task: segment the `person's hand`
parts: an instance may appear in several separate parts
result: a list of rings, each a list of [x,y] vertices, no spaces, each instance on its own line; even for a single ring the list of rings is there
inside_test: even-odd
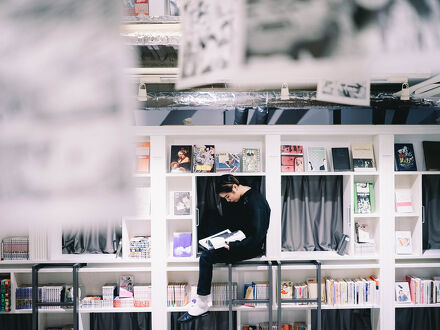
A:
[[[224,248],[227,248],[225,249],[230,250],[229,242],[225,242],[225,244]]]

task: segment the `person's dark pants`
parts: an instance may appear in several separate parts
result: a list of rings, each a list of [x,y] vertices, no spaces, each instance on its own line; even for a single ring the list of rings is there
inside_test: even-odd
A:
[[[238,249],[235,251],[230,251],[224,248],[206,251],[201,254],[199,262],[199,277],[197,291],[197,295],[209,295],[211,292],[211,285],[212,279],[213,265],[217,263],[232,263],[253,258],[260,256],[264,253],[261,249]]]

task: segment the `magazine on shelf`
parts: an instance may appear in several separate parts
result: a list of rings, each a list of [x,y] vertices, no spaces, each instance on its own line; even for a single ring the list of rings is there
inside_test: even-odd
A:
[[[303,145],[281,145],[281,172],[304,172],[304,164]]]
[[[411,302],[411,296],[409,287],[408,282],[396,282],[395,284],[396,298],[396,302],[399,304],[410,304]]]
[[[176,232],[174,233],[173,234],[173,257],[191,257],[192,255],[192,233],[190,232]]]
[[[150,155],[150,142],[137,142],[136,147],[136,172],[141,173],[148,173],[149,171]]]
[[[342,147],[340,148],[332,148],[333,167],[334,171],[350,171],[351,169],[350,164],[349,149],[346,147]]]
[[[245,234],[240,230],[233,232],[227,229],[208,237],[199,240],[199,244],[204,248],[208,250],[223,248],[227,242],[241,241],[246,238]]]
[[[215,172],[215,145],[194,145],[193,152],[193,173],[210,173]]]
[[[240,154],[236,153],[217,153],[216,156],[216,172],[240,172],[240,168],[241,160]]]
[[[373,213],[375,209],[374,190],[373,183],[361,183],[359,182],[354,184],[354,201],[355,199],[354,208],[354,214],[360,214]]]
[[[399,254],[412,254],[412,245],[411,232],[409,231],[396,231],[395,236],[396,234],[396,253]]]
[[[191,172],[192,168],[192,145],[171,145],[170,164],[170,172],[178,172],[182,173],[187,172]]]
[[[327,171],[327,162],[326,151],[325,147],[308,147],[308,153],[307,157],[308,165],[308,171]]]
[[[260,163],[260,149],[256,148],[243,148],[242,151],[242,172],[258,172],[261,170]]]
[[[170,193],[171,203],[171,215],[176,216],[186,215],[190,215],[191,213],[191,192],[189,191],[173,191]]]
[[[351,148],[352,148],[353,167],[354,171],[376,171],[375,158],[374,159],[373,144],[352,144]]]
[[[410,213],[414,211],[412,203],[411,190],[412,189],[399,189],[395,191],[395,198],[396,212],[399,213]]]
[[[412,143],[398,144],[396,143],[394,146],[396,167],[397,171],[417,171],[416,161],[415,156],[413,145]]]

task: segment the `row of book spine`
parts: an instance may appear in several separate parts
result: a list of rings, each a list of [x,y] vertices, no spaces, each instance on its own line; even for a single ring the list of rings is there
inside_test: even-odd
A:
[[[379,287],[378,282],[375,277],[372,276],[367,279],[363,278],[357,279],[348,279],[342,280],[326,279],[326,301],[328,305],[354,305],[379,304]]]
[[[10,279],[2,279],[0,283],[0,312],[10,312],[11,308],[10,309],[11,303],[10,305],[11,300],[10,293]]]
[[[1,260],[25,260],[29,259],[29,237],[7,237],[2,240],[1,245]]]
[[[147,259],[151,257],[151,237],[138,236],[130,239],[129,244],[129,252],[128,256],[129,258],[138,259]]]
[[[167,293],[167,306],[170,307],[182,307],[188,304],[190,293],[190,286],[186,283],[170,283],[168,284]]]
[[[220,282],[215,282],[217,283],[212,283],[211,291],[212,295],[212,300],[213,306],[227,306],[229,303],[229,288],[228,283]],[[233,282],[232,285],[232,299],[236,299],[237,297],[237,283]],[[192,290],[192,295],[197,288],[197,287],[193,285]]]
[[[38,302],[61,302],[63,286],[45,286],[38,288]],[[32,287],[20,287],[16,289],[16,310],[27,309],[32,309]],[[40,306],[39,309],[47,309],[45,310],[54,309],[59,309],[62,307],[56,306]]]
[[[244,299],[269,299],[269,283],[267,282],[253,282],[249,284],[244,284]],[[246,303],[243,305],[248,306],[267,306],[267,304],[265,303]]]
[[[434,277],[434,280],[428,279],[422,279],[408,275],[405,278],[409,285],[411,301],[414,304],[431,304],[440,303],[440,277]]]

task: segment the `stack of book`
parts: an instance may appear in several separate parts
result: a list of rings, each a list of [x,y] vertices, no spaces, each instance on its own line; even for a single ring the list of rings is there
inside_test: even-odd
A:
[[[190,286],[186,283],[170,283],[168,284],[167,295],[167,306],[170,307],[181,307],[187,305],[188,303],[189,298],[190,294],[189,289],[190,291]]]
[[[3,239],[1,243],[1,260],[25,260],[29,259],[29,237],[9,237]]]
[[[102,307],[105,308],[112,308],[113,306],[113,302],[115,295],[116,285],[108,284],[106,284],[106,285],[102,287]]]
[[[129,252],[128,256],[129,258],[138,259],[149,259],[151,256],[151,237],[141,236],[137,236],[132,238],[131,238],[129,242]]]
[[[84,309],[99,309],[103,307],[103,302],[100,296],[85,296],[80,302],[80,307]]]
[[[306,283],[297,283],[295,284],[290,281],[282,281],[281,284],[281,300],[296,299],[305,299],[309,297],[308,287]],[[307,304],[305,303],[294,303],[297,304]]]
[[[117,308],[133,308],[134,306],[134,298],[123,297],[117,296],[119,297],[115,297],[114,302],[114,307]]]
[[[8,278],[4,278],[6,279],[1,279],[0,286],[0,312],[10,312],[10,298],[11,300],[10,291],[10,279]]]
[[[134,286],[134,306],[137,307],[150,307],[151,305],[151,298],[152,290],[151,285],[143,285],[141,286]]]

